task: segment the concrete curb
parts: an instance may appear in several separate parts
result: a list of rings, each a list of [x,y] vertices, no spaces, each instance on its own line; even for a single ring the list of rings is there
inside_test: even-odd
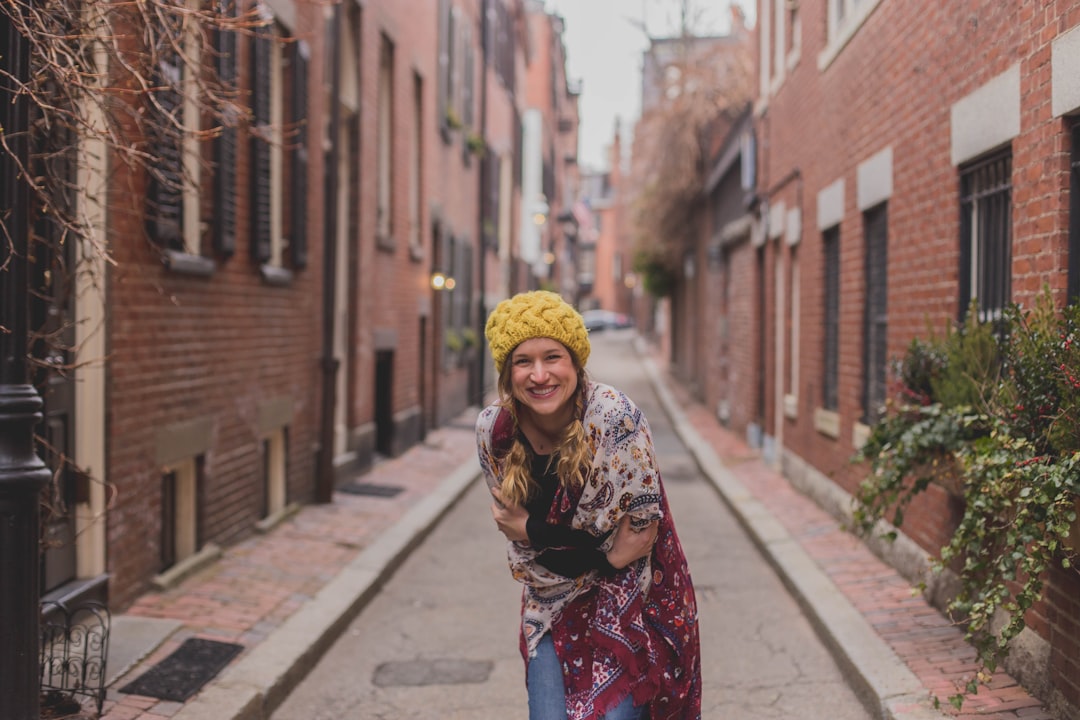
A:
[[[639,344],[637,348],[640,359],[677,434],[689,449],[699,467],[804,610],[870,713],[883,720],[934,720],[951,717],[932,707],[928,691],[843,594],[768,509],[753,497],[732,473],[725,468],[715,451],[694,429],[674,399],[655,363]]]
[[[452,471],[434,491],[414,506],[364,550],[313,598],[221,676],[201,691],[200,695],[174,716],[175,720],[266,720],[296,686],[410,553],[461,498],[480,474],[479,461],[474,457]]]

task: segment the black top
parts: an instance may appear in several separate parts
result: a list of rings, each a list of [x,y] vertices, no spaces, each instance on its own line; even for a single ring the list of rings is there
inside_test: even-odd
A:
[[[534,455],[531,464],[531,475],[540,490],[524,504],[529,514],[526,526],[530,544],[539,551],[536,561],[556,574],[566,577],[577,577],[591,570],[598,570],[605,575],[617,572],[607,560],[605,553],[598,549],[608,535],[597,537],[583,530],[578,530],[566,525],[549,524],[546,519],[555,497],[559,482],[556,470],[557,459],[549,455]]]

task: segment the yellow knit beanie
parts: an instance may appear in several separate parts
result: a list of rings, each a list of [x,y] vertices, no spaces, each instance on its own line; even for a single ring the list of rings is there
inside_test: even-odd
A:
[[[580,314],[556,293],[547,291],[532,291],[519,294],[500,302],[491,313],[486,324],[485,333],[497,371],[501,373],[505,360],[520,343],[533,338],[551,338],[561,343],[571,351],[581,366],[585,365],[591,349],[587,330]]]

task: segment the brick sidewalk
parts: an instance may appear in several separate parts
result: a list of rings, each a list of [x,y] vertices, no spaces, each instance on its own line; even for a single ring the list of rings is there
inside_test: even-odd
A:
[[[960,720],[1053,720],[1053,716],[1009,675],[1000,671],[995,673],[988,687],[980,687],[977,695],[966,698],[959,713],[947,701],[977,670],[975,650],[964,640],[963,632],[932,606],[899,573],[877,557],[859,539],[841,529],[837,521],[761,460],[759,454],[722,426],[708,409],[696,402],[682,386],[665,374],[664,379],[694,429],[715,451],[731,474],[780,522],[914,674],[931,695],[941,699],[942,708]]]
[[[336,492],[332,504],[304,506],[297,514],[266,534],[257,535],[227,549],[216,563],[166,592],[153,592],[141,597],[126,611],[128,615],[179,620],[184,626],[109,689],[101,720],[158,720],[175,716],[185,704],[121,693],[116,690],[174,651],[186,638],[197,637],[243,644],[247,654],[312,598],[364,549],[420,500],[428,496],[450,471],[475,454],[474,410],[429,434],[425,442],[411,448],[400,457],[381,461],[361,476],[362,482],[404,488],[394,497],[361,496]]]

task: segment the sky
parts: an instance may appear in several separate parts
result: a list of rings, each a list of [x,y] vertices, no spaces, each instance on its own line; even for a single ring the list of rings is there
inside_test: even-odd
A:
[[[681,0],[547,0],[547,9],[562,16],[565,20],[564,41],[567,51],[568,79],[581,82],[579,164],[583,170],[600,170],[609,168],[608,148],[613,140],[616,118],[622,123],[624,148],[628,146],[632,126],[640,113],[641,88],[640,84],[641,58],[649,43],[642,26],[654,37],[667,37],[679,34]],[[728,32],[730,19],[729,0],[688,0],[690,24],[694,34],[722,34]],[[749,18],[753,18],[754,0],[732,0],[736,5],[741,5]]]

